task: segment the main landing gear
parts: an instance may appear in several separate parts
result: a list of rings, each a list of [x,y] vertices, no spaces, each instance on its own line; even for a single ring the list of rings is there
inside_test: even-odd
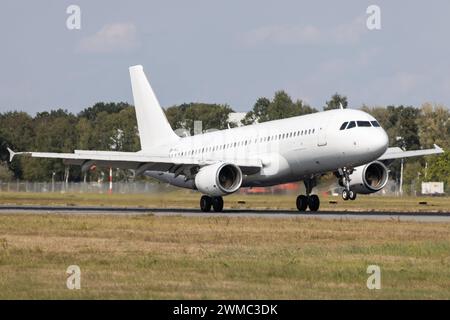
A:
[[[304,182],[306,190],[306,195],[299,195],[296,200],[296,205],[298,210],[302,212],[304,211],[308,208],[312,211],[318,211],[318,210],[320,206],[320,201],[319,197],[315,194],[311,195],[312,189],[316,184],[316,180],[313,178],[305,180],[304,181]]]
[[[353,172],[346,168],[339,169],[339,171],[338,172],[340,176],[339,184],[345,188],[342,192],[342,197],[344,201],[351,200],[355,200],[357,195],[356,192],[352,191],[350,188],[350,180],[349,175]]]
[[[212,207],[215,212],[221,212],[223,209],[224,202],[222,196],[212,197],[205,195],[203,195],[200,200],[200,207],[201,211],[205,212],[209,212]]]

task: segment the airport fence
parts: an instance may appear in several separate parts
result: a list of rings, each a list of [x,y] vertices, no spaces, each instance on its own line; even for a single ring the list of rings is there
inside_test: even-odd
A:
[[[37,182],[21,181],[17,181],[5,182],[0,182],[0,192],[21,192],[44,193],[54,192],[61,193],[109,193],[109,183],[105,182],[43,182]],[[143,181],[135,181],[133,182],[114,182],[112,191],[115,193],[125,194],[152,193],[167,191],[175,188],[173,187],[159,183]]]
[[[34,182],[17,180],[15,181],[0,181],[0,192],[19,192],[42,193],[49,193],[53,192],[62,193],[109,193],[109,182],[105,181],[95,182],[63,182],[59,181],[51,182]],[[174,191],[180,189],[169,185],[153,181],[118,181],[113,183],[113,188],[111,192],[121,194],[142,194]],[[239,193],[248,195],[259,194],[269,195],[286,194],[300,194],[304,193],[304,188],[303,183],[291,183],[287,184],[270,187],[242,188]],[[339,196],[343,188],[334,183],[330,185],[326,183],[320,184],[314,191],[322,195],[328,194],[332,196]],[[383,190],[374,194],[378,196],[400,196],[399,185],[394,180],[389,180],[389,182]],[[418,187],[412,186],[403,194],[413,196],[420,195],[420,191]]]

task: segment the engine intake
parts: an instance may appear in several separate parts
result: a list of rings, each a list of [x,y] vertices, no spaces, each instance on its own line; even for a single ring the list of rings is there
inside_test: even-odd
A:
[[[353,172],[350,176],[350,189],[356,193],[367,194],[373,193],[379,191],[386,186],[388,179],[388,169],[382,162],[376,161],[366,165],[355,168]]]
[[[196,175],[195,180],[195,185],[198,190],[205,194],[212,196],[220,196],[233,193],[239,189],[242,183],[242,179],[243,177],[241,169],[236,165],[224,163],[216,163],[218,164],[209,165],[202,168],[200,170]]]

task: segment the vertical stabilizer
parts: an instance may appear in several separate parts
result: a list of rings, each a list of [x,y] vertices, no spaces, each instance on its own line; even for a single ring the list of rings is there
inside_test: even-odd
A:
[[[133,95],[139,133],[140,137],[141,149],[145,151],[151,151],[153,147],[176,142],[179,138],[172,129],[144,73],[142,65],[137,65],[129,68]]]

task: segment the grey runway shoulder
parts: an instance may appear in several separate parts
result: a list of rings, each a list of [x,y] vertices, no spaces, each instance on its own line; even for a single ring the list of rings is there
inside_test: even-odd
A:
[[[45,214],[49,213],[60,214],[95,214],[118,215],[139,215],[152,214],[160,216],[210,217],[215,216],[238,217],[284,218],[315,218],[337,220],[343,219],[354,220],[382,220],[432,222],[450,222],[450,212],[372,212],[328,211],[309,213],[298,213],[297,211],[275,210],[247,210],[231,209],[218,213],[204,213],[199,210],[191,209],[169,208],[118,207],[86,206],[48,206],[26,205],[22,206],[14,205],[0,205],[0,214],[22,213],[31,214]]]

